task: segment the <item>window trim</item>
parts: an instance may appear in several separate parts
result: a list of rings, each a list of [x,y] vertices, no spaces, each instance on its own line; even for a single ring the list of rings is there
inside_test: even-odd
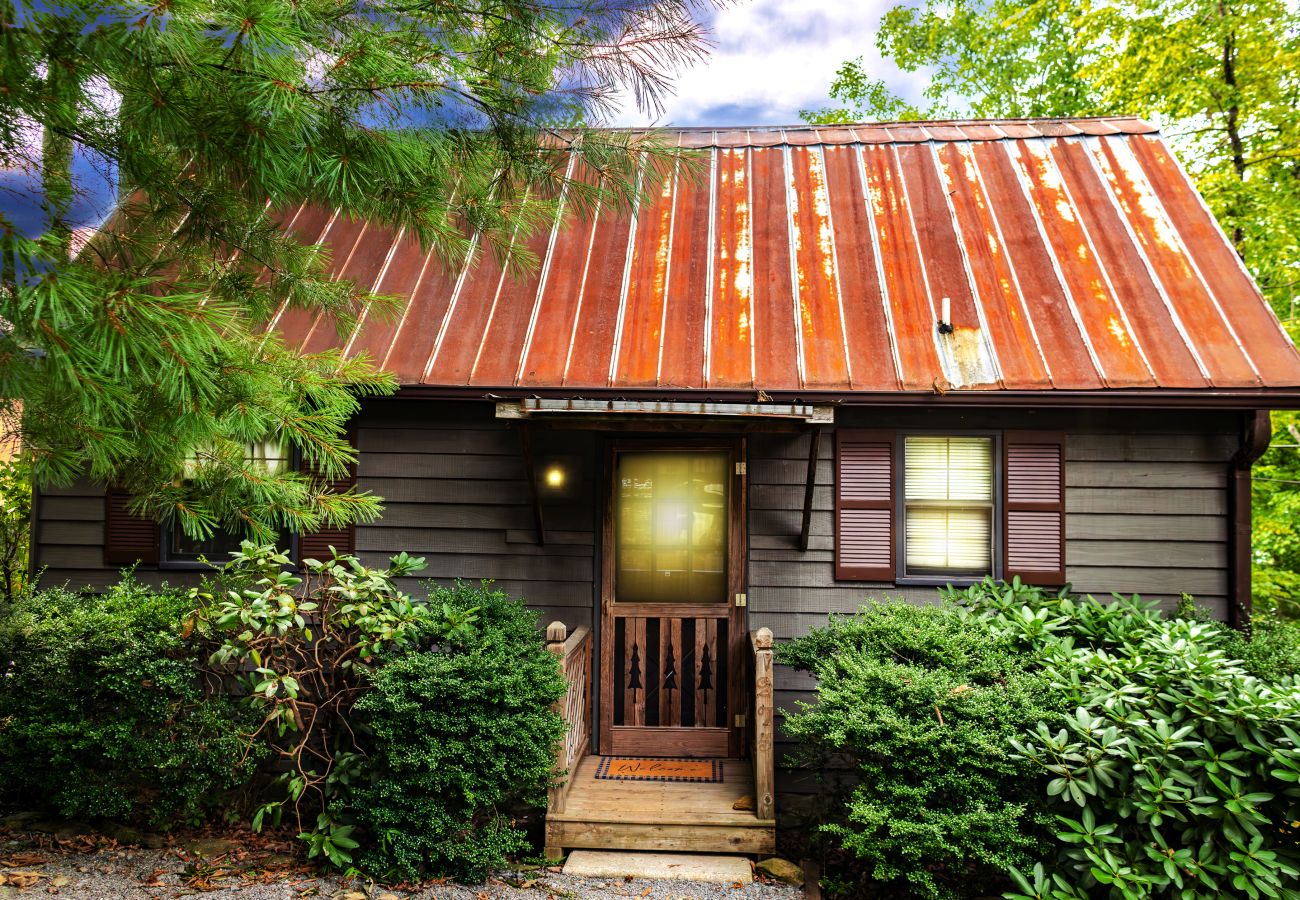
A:
[[[187,556],[174,557],[171,550],[172,537],[174,533],[174,525],[169,524],[159,527],[160,541],[160,549],[158,566],[159,570],[184,571],[212,571],[214,566],[221,564],[229,560],[211,560],[206,563],[198,559]],[[288,555],[296,567],[299,561],[299,533],[290,531]]]
[[[910,576],[906,574],[906,499],[905,492],[906,455],[906,438],[914,437],[986,437],[991,439],[992,469],[991,575],[996,579],[1002,578],[1004,554],[1004,497],[1005,463],[1003,457],[1003,434],[1001,430],[977,429],[900,429],[895,434],[893,483],[894,493],[894,526],[895,584],[901,586],[941,587],[948,585],[963,587],[979,583],[985,576],[969,576],[960,578],[931,575],[918,575]]]

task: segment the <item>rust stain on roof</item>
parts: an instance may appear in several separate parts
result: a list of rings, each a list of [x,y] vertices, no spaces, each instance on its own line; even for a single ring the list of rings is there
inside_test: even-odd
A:
[[[1156,129],[1138,119],[964,121],[725,130],[680,129],[676,141],[709,157],[707,180],[669,172],[631,215],[605,209],[584,222],[565,215],[528,244],[543,263],[521,278],[506,274],[484,253],[449,272],[407,235],[310,207],[291,212],[285,227],[328,248],[333,275],[408,300],[399,317],[364,317],[351,335],[339,336],[333,322],[295,309],[278,310],[271,324],[291,346],[368,354],[408,385],[497,389],[595,390],[599,389],[878,392],[952,390],[1089,390],[1107,387],[1235,389],[1300,386],[1300,358]],[[954,331],[940,336],[936,328],[942,298],[949,298]]]

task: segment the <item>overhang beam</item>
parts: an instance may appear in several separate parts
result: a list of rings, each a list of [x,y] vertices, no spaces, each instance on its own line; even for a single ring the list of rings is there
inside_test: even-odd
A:
[[[496,403],[496,418],[516,420],[540,416],[575,414],[590,416],[690,416],[798,420],[818,425],[831,424],[834,420],[834,409],[830,406],[790,403],[729,403],[669,401],[593,400],[532,398]]]

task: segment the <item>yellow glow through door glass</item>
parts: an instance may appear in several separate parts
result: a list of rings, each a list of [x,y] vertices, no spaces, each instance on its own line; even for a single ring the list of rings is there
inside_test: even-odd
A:
[[[667,451],[623,453],[618,456],[615,489],[616,564],[615,598],[617,602],[656,603],[716,603],[725,601],[728,522],[727,495],[728,454],[721,452],[696,453]]]

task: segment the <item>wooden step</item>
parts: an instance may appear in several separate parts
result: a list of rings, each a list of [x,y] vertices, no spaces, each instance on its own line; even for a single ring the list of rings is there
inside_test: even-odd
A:
[[[564,812],[547,815],[547,850],[583,848],[658,851],[721,852],[760,854],[775,852],[775,820],[758,818],[752,810],[735,810],[734,805],[743,796],[754,797],[753,769],[747,760],[729,759],[722,761],[724,781],[717,783],[689,783],[622,781],[595,778],[599,757],[586,757],[573,775]]]

